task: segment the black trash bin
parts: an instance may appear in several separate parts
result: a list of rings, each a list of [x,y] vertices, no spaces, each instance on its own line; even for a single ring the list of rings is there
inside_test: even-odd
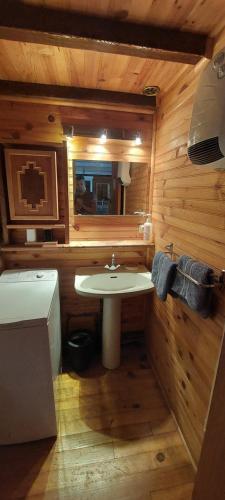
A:
[[[88,331],[82,330],[77,331],[73,331],[70,336],[66,342],[66,350],[68,355],[68,359],[71,367],[73,370],[78,372],[84,370],[88,368],[93,358],[94,352],[94,345],[93,341],[92,336]]]

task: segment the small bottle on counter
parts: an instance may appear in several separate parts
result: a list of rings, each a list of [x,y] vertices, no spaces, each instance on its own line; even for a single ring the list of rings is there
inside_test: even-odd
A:
[[[151,239],[152,231],[152,225],[151,218],[151,214],[146,214],[147,216],[146,222],[144,223],[143,228],[143,238],[146,242],[147,239],[147,241]]]

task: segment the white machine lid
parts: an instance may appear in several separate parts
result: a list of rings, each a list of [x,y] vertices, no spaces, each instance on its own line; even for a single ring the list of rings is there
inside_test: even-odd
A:
[[[0,330],[4,329],[8,326],[11,328],[34,326],[33,325],[37,326],[41,324],[46,324],[50,312],[52,300],[56,284],[54,280],[50,281],[34,282],[0,283]]]
[[[22,282],[26,282],[51,281],[56,281],[58,277],[58,273],[57,270],[53,270],[39,269],[36,270],[32,269],[33,270],[27,269],[22,269],[18,270],[4,270],[0,277],[0,283],[11,283]]]

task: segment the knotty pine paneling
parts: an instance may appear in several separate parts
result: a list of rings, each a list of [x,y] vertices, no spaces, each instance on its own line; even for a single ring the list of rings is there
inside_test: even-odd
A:
[[[182,69],[182,64],[165,61],[159,61],[132,56],[116,54],[107,54],[103,52],[92,51],[40,44],[7,40],[0,40],[0,74],[2,79],[6,80],[48,84],[52,85],[57,84],[63,86],[79,87],[106,90],[127,92],[141,94],[146,83],[157,85],[164,91],[166,87]]]
[[[74,280],[77,267],[84,266],[93,266],[104,265],[111,262],[112,253],[116,253],[117,262],[121,264],[146,264],[150,267],[153,249],[142,246],[134,247],[125,247],[89,248],[72,248],[72,247],[44,249],[29,249],[21,251],[15,250],[4,252],[3,256],[4,260],[4,266],[6,269],[27,268],[38,269],[42,268],[49,269],[57,269],[59,273],[61,308],[63,331],[66,335],[65,329],[68,316],[72,314],[93,313],[99,312],[100,308],[100,300],[82,297],[76,294],[74,288]],[[122,312],[122,330],[127,331],[144,330],[145,320],[145,301],[142,296],[122,300],[123,301]],[[83,327],[89,327],[93,329],[93,320],[88,319],[82,318],[73,320],[73,326],[76,328]]]
[[[62,148],[58,147],[63,142],[63,123],[81,123],[89,125],[102,124],[115,127],[122,126],[131,130],[139,130],[142,135],[143,141],[142,146],[135,146],[133,141],[108,141],[106,145],[100,145],[98,139],[77,138],[68,144],[69,154],[69,175],[70,239],[87,239],[91,240],[102,239],[124,239],[142,238],[138,231],[138,225],[144,221],[137,217],[117,220],[113,218],[106,221],[94,219],[83,218],[78,221],[74,220],[73,207],[73,179],[71,158],[121,160],[145,163],[149,162],[151,153],[152,121],[152,115],[140,112],[123,112],[118,109],[112,111],[101,109],[82,108],[75,106],[67,106],[44,104],[28,102],[16,102],[8,101],[1,101],[0,118],[0,142],[7,144],[18,144],[47,147],[57,145],[59,199],[60,223],[68,223],[67,210],[68,205],[66,191],[67,180],[65,174],[64,154]],[[14,231],[11,235],[11,241],[18,243],[24,243],[24,233]],[[63,231],[55,232],[54,236],[59,242],[63,241]]]
[[[197,66],[185,72],[179,80],[162,99],[157,120],[153,205],[153,218],[156,250],[164,250],[167,243],[174,242],[176,253],[189,255],[221,269],[225,267],[225,171],[205,166],[193,166],[187,158],[187,143],[194,96],[200,75],[206,64],[205,60]],[[148,342],[149,352],[161,383],[195,462],[198,463],[202,444],[213,382],[220,348],[225,317],[224,310],[225,302],[223,293],[215,290],[214,311],[212,318],[203,319],[180,302],[169,296],[165,304],[155,297],[149,306],[150,310],[148,321]],[[225,44],[225,40],[219,40],[216,46],[216,51]]]
[[[138,147],[133,140],[109,139],[105,144],[101,144],[99,138],[85,137],[74,137],[73,140],[69,141],[68,148],[69,159],[82,159],[86,160],[93,159],[104,161],[114,161],[137,162],[143,163],[148,161],[151,153],[151,145],[149,140]]]
[[[126,187],[126,214],[132,214],[136,211],[141,211],[148,212],[149,202],[150,173],[150,168],[149,164],[144,164],[132,163],[130,168],[131,184]]]
[[[71,158],[120,160],[139,162],[149,162],[151,151],[152,125],[152,115],[140,112],[122,112],[118,107],[113,110],[84,108],[70,105],[66,106],[26,102],[16,102],[7,100],[1,101],[0,118],[0,142],[7,145],[18,144],[45,146],[63,144],[63,123],[83,124],[88,126],[97,125],[117,127],[124,127],[131,130],[139,130],[142,136],[143,142],[142,146],[135,146],[133,141],[108,141],[106,145],[100,145],[98,139],[77,138],[68,145],[69,153],[69,179],[70,239],[124,239],[139,238],[138,225],[144,221],[137,218],[124,220],[122,224],[114,219],[110,220],[105,224],[101,221],[90,221],[83,219],[78,223],[74,222],[73,205],[73,186],[72,163]],[[57,148],[59,197],[60,223],[67,223],[67,209],[68,205],[66,193],[67,181],[65,174],[65,169],[63,149]],[[17,243],[24,241],[24,234],[15,231],[11,240]],[[62,242],[63,233],[59,232],[56,236],[58,240]]]
[[[183,0],[180,3],[169,0],[164,0],[162,5],[158,2],[150,0],[139,0],[139,2],[124,0],[123,6],[119,0],[104,0],[104,2],[99,2],[99,0],[93,0],[90,2],[82,0],[27,0],[27,3],[42,6],[76,11],[91,15],[97,15],[101,17],[111,17],[123,21],[134,22],[173,28],[177,28],[205,33],[211,33],[214,37],[222,30],[225,13],[225,6],[222,0],[215,0],[213,3],[207,2],[207,9],[205,1],[187,0]]]
[[[1,101],[0,110],[0,142],[4,144],[37,144],[62,143],[63,139],[63,133],[60,115],[57,106],[43,104],[25,103],[9,101]]]
[[[104,241],[108,240],[112,241],[119,240],[125,240],[138,239],[141,241],[143,238],[143,234],[139,233],[139,225],[143,224],[144,220],[143,216],[132,215],[123,217],[119,216],[103,216],[99,215],[95,216],[88,216],[73,216],[72,223],[70,227],[70,237],[71,241],[76,240],[100,240]]]
[[[95,109],[96,103],[89,103],[89,108],[85,107],[72,106],[64,105],[60,106],[59,110],[62,124],[69,125],[75,125],[75,132],[76,130],[76,125],[89,128],[90,127],[104,129],[123,129],[132,131],[134,135],[138,132],[141,134],[142,142],[151,141],[152,131],[152,126],[153,118],[151,109],[143,108],[142,112],[139,112],[133,109],[125,112],[121,109],[121,105],[117,107],[112,105],[109,111],[104,105],[99,103],[102,109]]]
[[[55,268],[59,270],[63,329],[65,334],[66,323],[68,315],[96,312],[100,310],[100,300],[84,299],[76,295],[74,289],[74,278],[77,266],[108,264],[114,251],[119,263],[150,263],[151,259],[149,249],[140,245],[140,247],[125,247],[118,249],[117,247],[76,249],[72,248],[30,249],[20,252],[12,248],[11,252],[4,253],[3,264],[5,268]],[[3,143],[30,144],[48,147],[51,143],[61,145],[63,139],[62,130],[62,120],[82,120],[92,122],[102,120],[116,120],[116,112],[100,110],[95,117],[95,111],[89,109],[83,111],[72,106],[60,111],[60,106],[56,106],[41,104],[2,101],[0,113],[1,122],[0,139]],[[86,141],[79,140],[79,155],[91,158],[99,153],[99,147],[103,151],[109,150],[110,159],[120,160],[127,159],[146,162],[150,158],[151,116],[139,114],[129,112],[124,114],[124,120],[123,125],[133,128],[138,126],[138,130],[143,130],[144,137],[146,142],[142,147],[134,147],[132,141],[115,141],[104,147],[94,140]],[[137,232],[139,223],[143,222],[141,217],[118,219],[113,222],[108,219],[103,227],[103,219],[99,218],[95,225],[96,219],[87,217],[79,219],[79,231],[73,229],[74,218],[73,211],[73,189],[70,171],[69,184],[70,222],[71,226],[70,237],[74,239],[84,239],[123,240],[140,237]],[[123,331],[144,329],[144,300],[138,297],[134,299],[125,299],[123,303],[122,318],[122,327]],[[65,186],[67,184],[65,172],[65,153],[62,147],[57,147],[60,223],[67,223],[67,196]],[[10,232],[12,242],[22,245],[25,240],[25,231],[15,230]],[[74,327],[93,327],[93,320],[83,318],[72,321]],[[60,242],[64,231],[54,231],[54,235]],[[121,125],[122,116],[119,112],[118,126]]]
[[[7,80],[63,85],[138,93],[142,93],[144,86],[152,83],[159,86],[163,95],[184,73],[189,70],[187,65],[115,54],[107,54],[103,52],[89,51],[46,45],[20,42],[8,40],[0,40],[0,70],[1,78]],[[166,0],[162,2],[149,0],[139,0],[139,2],[124,0],[122,7],[120,0],[105,0],[101,2],[94,0],[90,2],[82,0],[29,0],[29,2],[50,7],[69,9],[89,14],[111,17],[120,20],[181,29],[205,33],[214,38],[224,29],[225,4],[222,0],[207,1],[185,0],[181,2]]]

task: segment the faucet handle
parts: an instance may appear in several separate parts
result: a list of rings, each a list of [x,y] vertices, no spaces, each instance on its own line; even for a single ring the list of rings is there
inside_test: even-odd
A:
[[[116,264],[116,257],[115,253],[112,253],[112,258],[111,265],[106,265],[105,268],[111,270],[109,271],[114,271],[120,267],[120,264]]]

